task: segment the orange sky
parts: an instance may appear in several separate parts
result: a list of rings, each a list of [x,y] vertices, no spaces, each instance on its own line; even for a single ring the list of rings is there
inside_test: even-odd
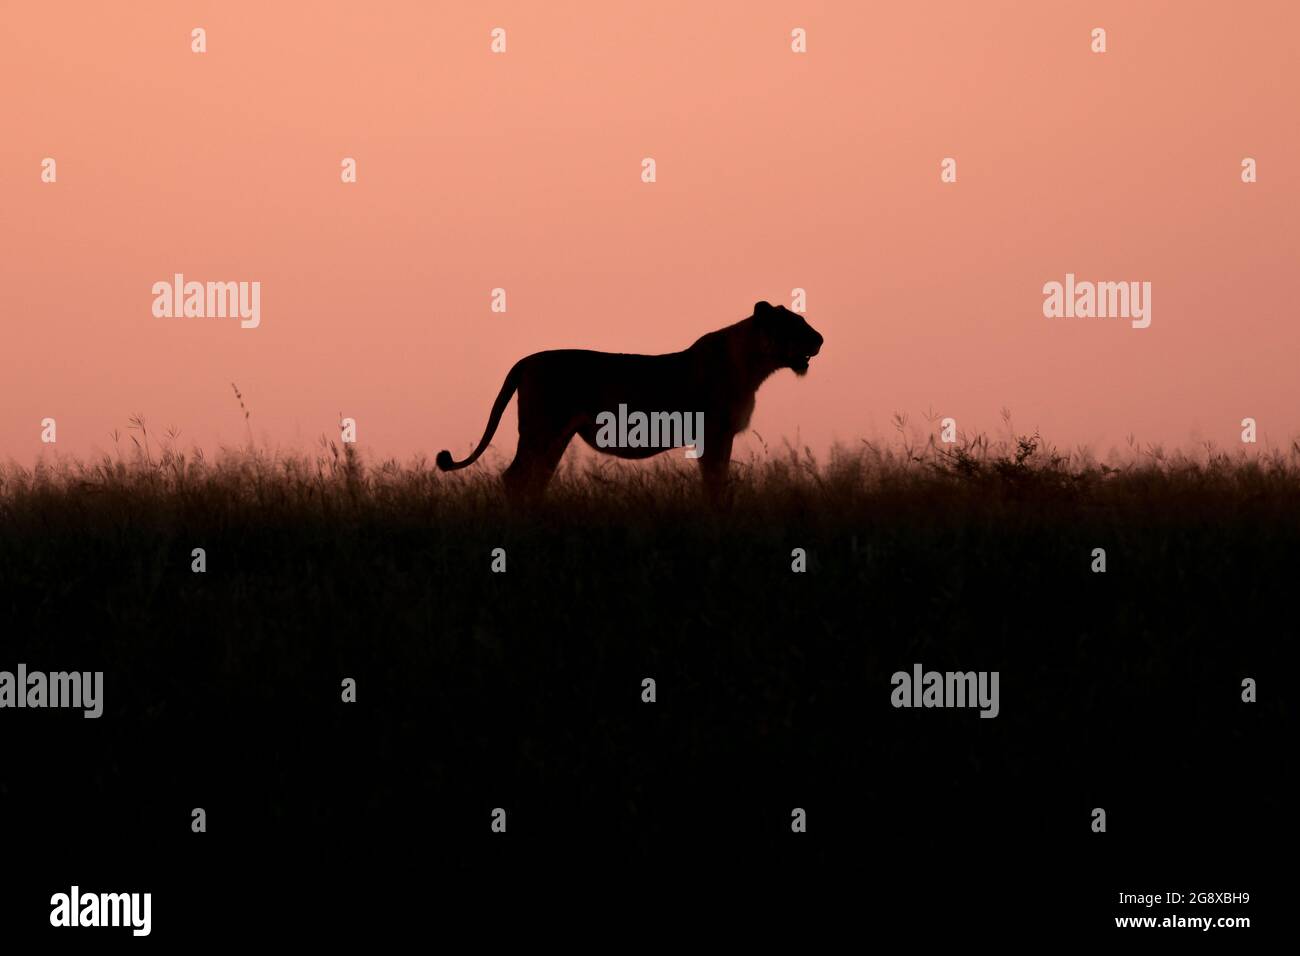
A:
[[[833,441],[889,435],[892,412],[951,414],[963,430],[1000,429],[999,408],[1061,446],[1120,447],[1128,434],[1173,445],[1208,439],[1234,446],[1246,415],[1274,447],[1300,435],[1296,295],[1300,189],[1300,3],[1169,2],[647,3],[6,3],[0,40],[1,457],[36,460],[42,417],[57,418],[60,454],[105,450],[133,412],[210,448],[246,435],[231,381],[244,392],[256,438],[274,446],[308,448],[343,415],[356,418],[361,448],[386,457],[471,448],[507,369],[520,356],[554,346],[663,353],[747,315],[758,298],[786,304],[794,287],[807,289],[807,318],[827,339],[807,378],[780,372],[761,389],[752,426],[771,442],[784,434],[822,451]],[[179,271],[188,279],[261,282],[261,321],[154,318],[151,286]],[[1151,282],[1152,321],[1044,318],[1042,286],[1071,272],[1081,280]],[[513,408],[495,446],[514,453]],[[939,161],[956,158],[958,182],[940,183]],[[340,161],[357,158],[358,183],[340,182]],[[209,52],[191,53],[190,30],[205,27]],[[489,31],[507,29],[507,53],[491,54]],[[1108,53],[1090,52],[1090,30],[1106,28]],[[808,53],[790,52],[792,28],[807,29]],[[508,312],[489,311],[492,288],[506,288]],[[1258,183],[1240,182],[1245,156],[1258,160]],[[641,183],[641,158],[656,159],[658,182]],[[42,158],[57,160],[57,183],[41,183]]]

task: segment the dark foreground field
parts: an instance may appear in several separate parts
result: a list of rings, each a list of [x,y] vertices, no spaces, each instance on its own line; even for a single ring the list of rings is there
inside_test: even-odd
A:
[[[105,712],[98,721],[51,710],[0,711],[0,836],[12,926],[46,920],[50,894],[69,887],[153,890],[155,934],[190,924],[231,931],[245,913],[324,922],[329,932],[452,920],[448,874],[462,893],[492,900],[506,885],[559,895],[580,914],[598,889],[655,912],[722,903],[732,885],[835,891],[872,932],[922,912],[937,925],[975,904],[990,939],[1021,919],[1049,919],[1071,936],[1147,910],[1117,905],[1118,892],[1251,891],[1251,905],[1183,908],[1184,915],[1262,915],[1282,886],[1268,871],[1293,864],[1290,720],[1296,555],[1300,545],[1300,465],[1294,456],[1257,461],[1136,459],[1118,470],[1054,457],[1030,441],[1003,454],[978,444],[956,455],[863,449],[820,466],[792,452],[737,466],[738,497],[730,514],[710,514],[680,461],[638,470],[570,468],[537,515],[508,515],[489,472],[449,478],[420,467],[365,466],[346,454],[311,461],[244,455],[208,462],[152,452],[147,460],[4,470],[0,496],[0,574],[5,616],[1,669],[105,671]],[[892,708],[890,675],[918,663],[927,669],[1000,671],[1000,714]],[[807,573],[791,572],[793,548],[807,549]],[[193,808],[206,809],[207,833],[190,832]],[[791,833],[793,808],[807,810],[807,833]],[[1241,701],[1245,677],[1258,680],[1258,703]],[[191,572],[192,548],[206,549],[207,572]],[[491,572],[493,548],[506,549],[507,573]],[[356,679],[357,703],[340,701],[343,679]],[[507,810],[507,833],[490,832],[496,807]],[[640,700],[645,677],[657,681],[657,702]],[[1096,807],[1107,811],[1107,833],[1091,832]],[[1090,571],[1097,547],[1106,549],[1107,572]],[[740,907],[738,919],[764,919],[764,907]]]

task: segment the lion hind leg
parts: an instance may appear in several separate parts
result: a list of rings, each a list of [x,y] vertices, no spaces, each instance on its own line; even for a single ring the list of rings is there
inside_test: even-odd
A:
[[[576,431],[576,427],[533,437],[521,434],[515,458],[503,473],[502,478],[507,496],[513,503],[530,503],[540,499],[560,462],[569,443]]]

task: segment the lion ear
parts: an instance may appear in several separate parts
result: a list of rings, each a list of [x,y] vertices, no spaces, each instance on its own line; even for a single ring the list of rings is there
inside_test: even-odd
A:
[[[760,316],[772,311],[773,309],[770,303],[765,300],[756,303],[753,312],[754,316]]]

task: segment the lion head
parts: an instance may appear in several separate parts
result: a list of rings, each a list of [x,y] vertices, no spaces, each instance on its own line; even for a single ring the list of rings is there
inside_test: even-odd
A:
[[[773,306],[764,300],[754,306],[753,318],[761,352],[779,368],[790,368],[798,375],[805,375],[809,368],[809,360],[819,352],[824,341],[823,337],[805,321],[802,316],[782,306]]]

